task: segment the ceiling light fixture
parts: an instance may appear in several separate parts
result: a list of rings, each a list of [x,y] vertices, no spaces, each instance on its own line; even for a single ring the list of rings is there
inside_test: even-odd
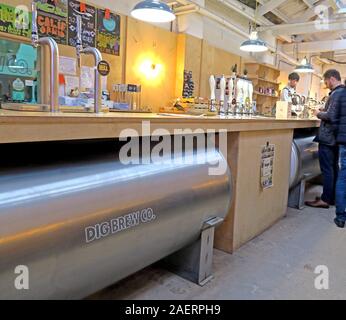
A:
[[[259,39],[257,31],[252,31],[250,35],[250,39],[243,42],[240,47],[241,50],[247,52],[264,52],[268,50],[268,48],[265,42],[260,39]]]
[[[304,58],[301,62],[296,68],[294,71],[300,73],[313,73],[314,71],[314,69],[312,65],[307,58],[308,57],[304,57]]]
[[[256,0],[256,7],[254,19],[254,23],[250,23],[250,39],[243,42],[240,47],[240,50],[247,52],[254,52],[252,53],[264,52],[268,51],[268,49],[267,45],[263,40],[259,39],[257,28],[256,17],[257,17],[258,9],[258,3]]]
[[[158,23],[166,23],[174,21],[176,17],[171,8],[166,4],[160,1],[156,0],[145,0],[140,2],[135,6],[131,12],[132,17],[139,20],[147,22]]]

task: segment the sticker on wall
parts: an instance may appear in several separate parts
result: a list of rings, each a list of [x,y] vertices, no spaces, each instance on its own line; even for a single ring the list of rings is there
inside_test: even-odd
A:
[[[67,44],[67,40],[68,26],[67,22],[68,14],[68,0],[36,0],[38,12],[37,16],[37,20],[39,35],[41,37],[47,36],[53,38],[57,43],[62,44]]]
[[[68,6],[68,45],[75,47],[76,45],[76,39],[77,35],[76,30],[76,21],[78,15],[82,16],[82,41],[84,47],[95,47],[96,43],[96,8],[92,6],[82,3],[78,1],[70,0]]]
[[[2,32],[18,36],[29,37],[31,36],[31,14],[26,6],[17,6],[16,8],[4,4],[0,4],[0,32]]]
[[[273,188],[273,177],[274,169],[275,149],[275,145],[267,143],[267,145],[263,146],[262,145],[261,159],[261,185],[263,189]]]
[[[97,12],[97,47],[101,52],[120,56],[120,25],[121,19],[119,15],[113,13],[108,10],[98,9]]]

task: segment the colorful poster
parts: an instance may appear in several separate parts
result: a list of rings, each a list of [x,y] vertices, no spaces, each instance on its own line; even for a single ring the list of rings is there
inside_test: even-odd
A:
[[[4,4],[0,4],[0,32],[2,32],[18,36],[29,37],[31,36],[31,13],[29,13],[28,7],[24,6],[17,6],[16,8]]]
[[[57,43],[62,44],[67,44],[67,37],[68,27],[67,23],[68,13],[68,5],[67,7],[68,0],[36,0],[38,12],[37,21],[38,26],[39,36],[42,37],[48,36],[53,38]]]
[[[68,45],[76,47],[76,42],[77,34],[76,32],[77,16],[80,15],[82,16],[82,42],[84,47],[95,47],[96,43],[96,8],[92,6],[84,4],[83,5],[84,8],[82,13],[81,7],[81,3],[77,1],[70,0],[68,6],[68,24],[69,28],[68,31]]]
[[[101,52],[120,56],[120,26],[121,20],[120,16],[106,10],[98,9],[97,12],[97,47]]]

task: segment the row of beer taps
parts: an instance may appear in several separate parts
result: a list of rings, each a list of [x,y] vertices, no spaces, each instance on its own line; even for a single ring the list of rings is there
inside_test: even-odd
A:
[[[50,57],[50,112],[59,112],[59,98],[58,94],[59,90],[59,49],[55,40],[50,37],[45,37],[39,38],[37,22],[37,4],[32,1],[32,36],[31,38],[33,47],[37,48],[39,46],[48,46]],[[78,14],[76,19],[77,25],[77,38],[76,53],[79,68],[81,68],[82,62],[81,54],[92,55],[94,58],[95,66],[94,91],[94,112],[96,113],[100,112],[102,103],[102,98],[101,75],[96,68],[101,60],[102,62],[102,54],[97,48],[89,47],[83,48],[82,37],[82,17]]]
[[[219,89],[220,91],[219,100],[217,100],[216,95],[216,88],[217,88],[215,76],[211,74],[209,81],[211,95],[210,100],[209,108],[209,112],[216,113],[222,116],[233,115],[254,115],[254,107],[253,96],[254,88],[252,82],[247,79],[239,78],[233,75],[228,79],[223,75],[219,80]],[[228,95],[226,95],[227,83],[228,85]]]

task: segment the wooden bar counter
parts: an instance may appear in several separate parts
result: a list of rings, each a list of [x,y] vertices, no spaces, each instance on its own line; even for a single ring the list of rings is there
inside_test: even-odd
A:
[[[46,113],[0,110],[0,143],[38,142],[89,139],[118,138],[123,129],[134,129],[141,135],[147,135],[142,130],[143,121],[150,121],[151,132],[157,129],[165,129],[168,134],[174,134],[176,129],[204,129],[227,130],[228,139],[227,144],[227,157],[233,176],[233,192],[232,203],[229,214],[225,222],[216,232],[216,248],[231,253],[245,243],[271,226],[286,214],[289,188],[290,158],[294,129],[316,128],[320,125],[318,120],[279,120],[268,118],[223,119],[219,117],[204,117],[173,115],[129,113],[106,113],[96,114]],[[268,143],[275,145],[275,153],[273,183],[273,187],[268,189],[262,189],[260,181],[261,148]]]

